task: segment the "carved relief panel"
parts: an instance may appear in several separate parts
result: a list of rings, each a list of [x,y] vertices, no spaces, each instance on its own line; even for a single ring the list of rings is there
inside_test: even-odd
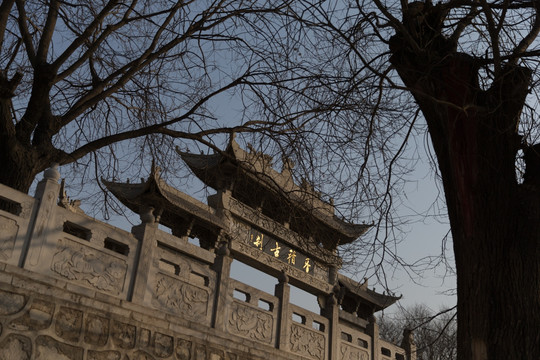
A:
[[[324,335],[320,333],[295,324],[291,324],[290,345],[290,350],[295,353],[314,359],[322,360],[325,359],[326,350],[325,343],[326,343]]]
[[[201,317],[207,319],[210,313],[210,290],[192,285],[179,279],[159,273],[156,276],[156,280],[153,291],[152,304],[157,307],[165,309],[173,313],[179,313],[187,318],[202,321]]]
[[[367,351],[362,349],[357,348],[345,343],[342,343],[340,347],[340,359],[343,360],[369,360],[369,355]]]
[[[66,239],[60,239],[57,244],[57,247],[51,262],[50,269],[55,273],[67,279],[86,286],[90,286],[98,290],[108,292],[117,295],[123,291],[127,269],[127,265],[125,261],[77,242]]]
[[[270,344],[272,341],[272,337],[274,322],[272,315],[268,313],[240,303],[234,300],[231,305],[227,327],[230,333],[254,340]]]
[[[173,244],[164,245],[159,243],[152,262],[149,279],[149,291],[146,301],[154,307],[170,312],[184,318],[208,325],[210,324],[216,276],[215,272],[210,269],[210,265],[194,257],[193,258],[172,247]]]

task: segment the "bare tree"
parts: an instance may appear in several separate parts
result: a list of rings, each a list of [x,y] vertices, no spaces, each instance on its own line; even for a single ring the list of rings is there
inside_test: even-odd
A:
[[[0,6],[0,160],[4,169],[0,174],[0,182],[26,192],[35,176],[53,163],[66,164],[75,163],[81,168],[95,168],[110,178],[117,176],[123,168],[145,156],[155,157],[164,163],[173,148],[172,139],[196,140],[208,144],[212,134],[236,131],[259,131],[283,124],[271,124],[264,121],[237,119],[227,122],[212,113],[212,100],[228,91],[238,91],[265,83],[268,65],[272,63],[274,74],[292,65],[272,59],[275,54],[274,37],[286,24],[286,11],[293,1],[136,1],[32,1],[6,0]]]
[[[294,143],[304,143],[324,164],[308,161],[312,168],[339,168],[327,178],[338,183],[346,178],[348,199],[355,209],[361,195],[375,200],[380,211],[375,239],[363,249],[378,250],[382,256],[369,258],[368,252],[356,254],[364,256],[376,267],[386,258],[391,262],[402,261],[393,249],[388,228],[400,219],[391,216],[397,200],[395,182],[388,180],[403,172],[406,149],[420,122],[411,105],[419,110],[427,127],[444,192],[451,229],[457,276],[458,318],[458,358],[463,359],[540,359],[540,210],[540,136],[537,104],[540,15],[540,5],[535,1],[473,1],[451,0],[434,5],[431,1],[418,2],[348,1],[338,10],[319,7],[297,15],[297,19],[316,34],[317,46],[308,48],[310,67],[320,72],[319,78],[306,78],[310,85],[297,98],[297,104],[328,111],[317,113],[319,121],[306,124],[301,134],[316,141],[294,139]],[[375,174],[385,179],[388,186],[368,182]],[[339,156],[346,165],[334,165]],[[319,145],[326,142],[334,145],[326,147]],[[362,131],[353,131],[359,123]]]
[[[379,133],[372,129],[381,116],[375,109],[384,103],[386,119],[398,118],[404,109],[392,103],[393,95],[379,91],[381,84],[378,74],[365,71],[367,66],[356,69],[357,61],[341,46],[331,45],[335,35],[329,23],[349,16],[342,2],[298,1],[91,1],[3,1],[0,10],[0,89],[0,160],[3,166],[0,182],[26,192],[36,175],[54,162],[64,165],[71,164],[83,185],[91,178],[135,177],[153,158],[171,173],[177,168],[174,146],[189,147],[192,141],[220,150],[215,135],[236,132],[252,132],[259,149],[290,157],[296,165],[295,176],[306,178],[320,189],[335,195],[336,206],[347,218],[378,221],[382,225],[391,220],[393,182],[389,174],[403,172],[400,164],[387,165],[394,157],[395,144],[388,139],[407,135],[409,126],[398,122]],[[372,256],[386,247],[385,241],[363,244],[348,252],[351,258],[372,257],[365,267],[374,271],[383,268],[382,258]],[[215,103],[232,96],[242,105],[243,118],[225,119],[213,109]],[[368,44],[371,38],[367,35],[357,36],[358,41]],[[383,55],[372,66],[377,69],[386,61]],[[393,228],[389,227],[384,239],[392,237]]]
[[[407,88],[413,95],[426,120],[441,174],[452,231],[457,272],[458,316],[458,353],[460,359],[535,359],[540,357],[540,296],[540,221],[538,209],[540,202],[539,153],[535,141],[538,134],[538,123],[525,112],[527,94],[534,90],[537,63],[536,38],[540,29],[540,8],[536,2],[483,1],[473,2],[451,1],[435,5],[430,2],[402,4],[402,19],[397,19],[387,7],[377,1],[379,8],[397,33],[390,39],[391,62]],[[516,157],[523,153],[526,169],[523,175],[516,175]]]
[[[396,313],[391,315],[380,315],[378,321],[380,329],[380,336],[387,341],[398,344],[402,341],[403,335],[403,328],[413,332],[416,349],[416,356],[418,360],[453,360],[457,359],[457,328],[455,308],[443,310],[435,314],[425,305],[417,304],[413,306],[402,308]]]

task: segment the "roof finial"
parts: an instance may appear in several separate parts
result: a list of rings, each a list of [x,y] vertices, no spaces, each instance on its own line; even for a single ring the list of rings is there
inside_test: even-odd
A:
[[[155,178],[159,178],[160,177],[161,169],[160,167],[156,165],[156,162],[154,157],[152,158],[151,171],[151,176]]]
[[[295,164],[288,156],[283,155],[282,158],[282,173],[286,172],[290,173],[293,168],[294,168]]]

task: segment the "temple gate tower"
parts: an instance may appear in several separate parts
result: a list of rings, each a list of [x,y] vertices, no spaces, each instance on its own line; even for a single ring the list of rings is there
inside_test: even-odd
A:
[[[405,359],[405,352],[401,349],[380,348],[374,313],[391,305],[400,298],[375,292],[367,288],[367,280],[361,284],[339,273],[342,262],[337,253],[337,246],[353,242],[367,231],[371,225],[348,223],[337,217],[332,203],[324,201],[308,182],[295,184],[291,174],[292,162],[285,160],[281,173],[273,169],[273,158],[250,147],[248,151],[243,150],[232,137],[228,146],[223,152],[208,155],[177,151],[191,170],[202,182],[217,191],[204,204],[168,186],[159,176],[159,169],[154,169],[147,182],[139,184],[106,183],[109,190],[127,206],[137,212],[149,212],[161,224],[171,229],[173,235],[185,239],[189,237],[198,239],[200,247],[216,255],[216,260],[212,269],[217,273],[215,291],[221,295],[216,298],[212,317],[207,317],[208,325],[225,332],[257,341],[276,348],[314,359],[378,359],[386,355],[398,359]],[[274,296],[269,298],[262,292],[239,283],[228,276],[233,258],[279,279]],[[321,310],[320,314],[315,314],[289,303],[289,283],[316,296]],[[233,294],[243,294],[243,299],[236,298]]]
[[[409,332],[400,347],[380,339],[374,313],[391,305],[399,298],[368,290],[367,281],[359,283],[339,273],[342,262],[336,247],[355,241],[369,229],[369,225],[348,223],[337,217],[331,201],[324,201],[308,182],[295,184],[291,175],[292,164],[286,160],[280,173],[273,168],[272,158],[253,149],[243,150],[232,137],[225,151],[210,156],[178,152],[196,177],[217,192],[202,202],[170,186],[161,178],[159,169],[153,167],[150,176],[139,183],[104,181],[105,185],[122,203],[140,216],[141,223],[128,232],[89,217],[64,193],[57,168],[47,169],[32,198],[0,184],[0,202],[5,205],[0,209],[0,358],[94,360],[156,359],[177,360],[302,360],[416,360],[413,336]],[[232,261],[239,261],[276,278],[274,293],[270,294],[230,277]],[[315,295],[320,309],[315,313],[290,302],[291,285]]]

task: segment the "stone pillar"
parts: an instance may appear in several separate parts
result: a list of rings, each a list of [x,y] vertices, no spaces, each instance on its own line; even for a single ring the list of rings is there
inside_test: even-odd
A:
[[[328,277],[328,281],[329,283],[334,285],[335,286],[339,286],[338,283],[338,275],[339,267],[336,265],[331,265],[329,266]],[[337,256],[337,251],[336,250],[333,254]]]
[[[154,258],[154,253],[157,246],[156,236],[155,236],[158,225],[153,214],[153,208],[149,207],[140,212],[142,224],[132,227],[132,234],[139,240],[139,244],[136,256],[134,272],[132,275],[132,289],[127,299],[139,304],[144,304],[148,286],[151,286],[150,282],[150,272]]]
[[[215,291],[215,298],[212,321],[212,326],[216,329],[226,332],[226,326],[229,303],[228,295],[230,283],[230,270],[233,259],[230,255],[230,252],[227,241],[222,241],[219,245],[213,268],[216,271],[217,275]]]
[[[33,270],[39,272],[45,271],[49,267],[51,258],[56,247],[54,243],[47,244],[47,240],[56,241],[56,239],[50,239],[55,223],[55,210],[60,188],[58,181],[60,178],[60,174],[58,170],[58,164],[54,164],[44,172],[44,177],[38,184],[36,189],[35,198],[39,201],[34,222],[28,227],[33,228],[31,239],[24,247],[28,250],[23,251],[19,265]]]
[[[329,338],[329,354],[328,359],[335,360],[339,359],[339,342],[341,337],[341,333],[339,327],[339,306],[336,295],[333,292],[326,297],[325,306],[322,312],[322,315],[329,319],[329,328],[328,332]]]
[[[405,350],[406,354],[406,359],[409,360],[416,360],[416,346],[414,340],[414,336],[412,330],[406,329],[405,329],[403,333],[403,339],[401,345],[401,347]]]
[[[283,350],[288,350],[289,344],[290,328],[292,319],[291,318],[289,309],[290,293],[290,285],[288,284],[289,280],[288,276],[283,271],[278,279],[279,283],[275,287],[275,296],[279,298],[278,324],[276,344],[277,348]]]
[[[381,352],[379,341],[379,327],[377,323],[376,324],[376,319],[374,315],[372,315],[366,328],[366,333],[371,336],[371,360],[379,360]]]

